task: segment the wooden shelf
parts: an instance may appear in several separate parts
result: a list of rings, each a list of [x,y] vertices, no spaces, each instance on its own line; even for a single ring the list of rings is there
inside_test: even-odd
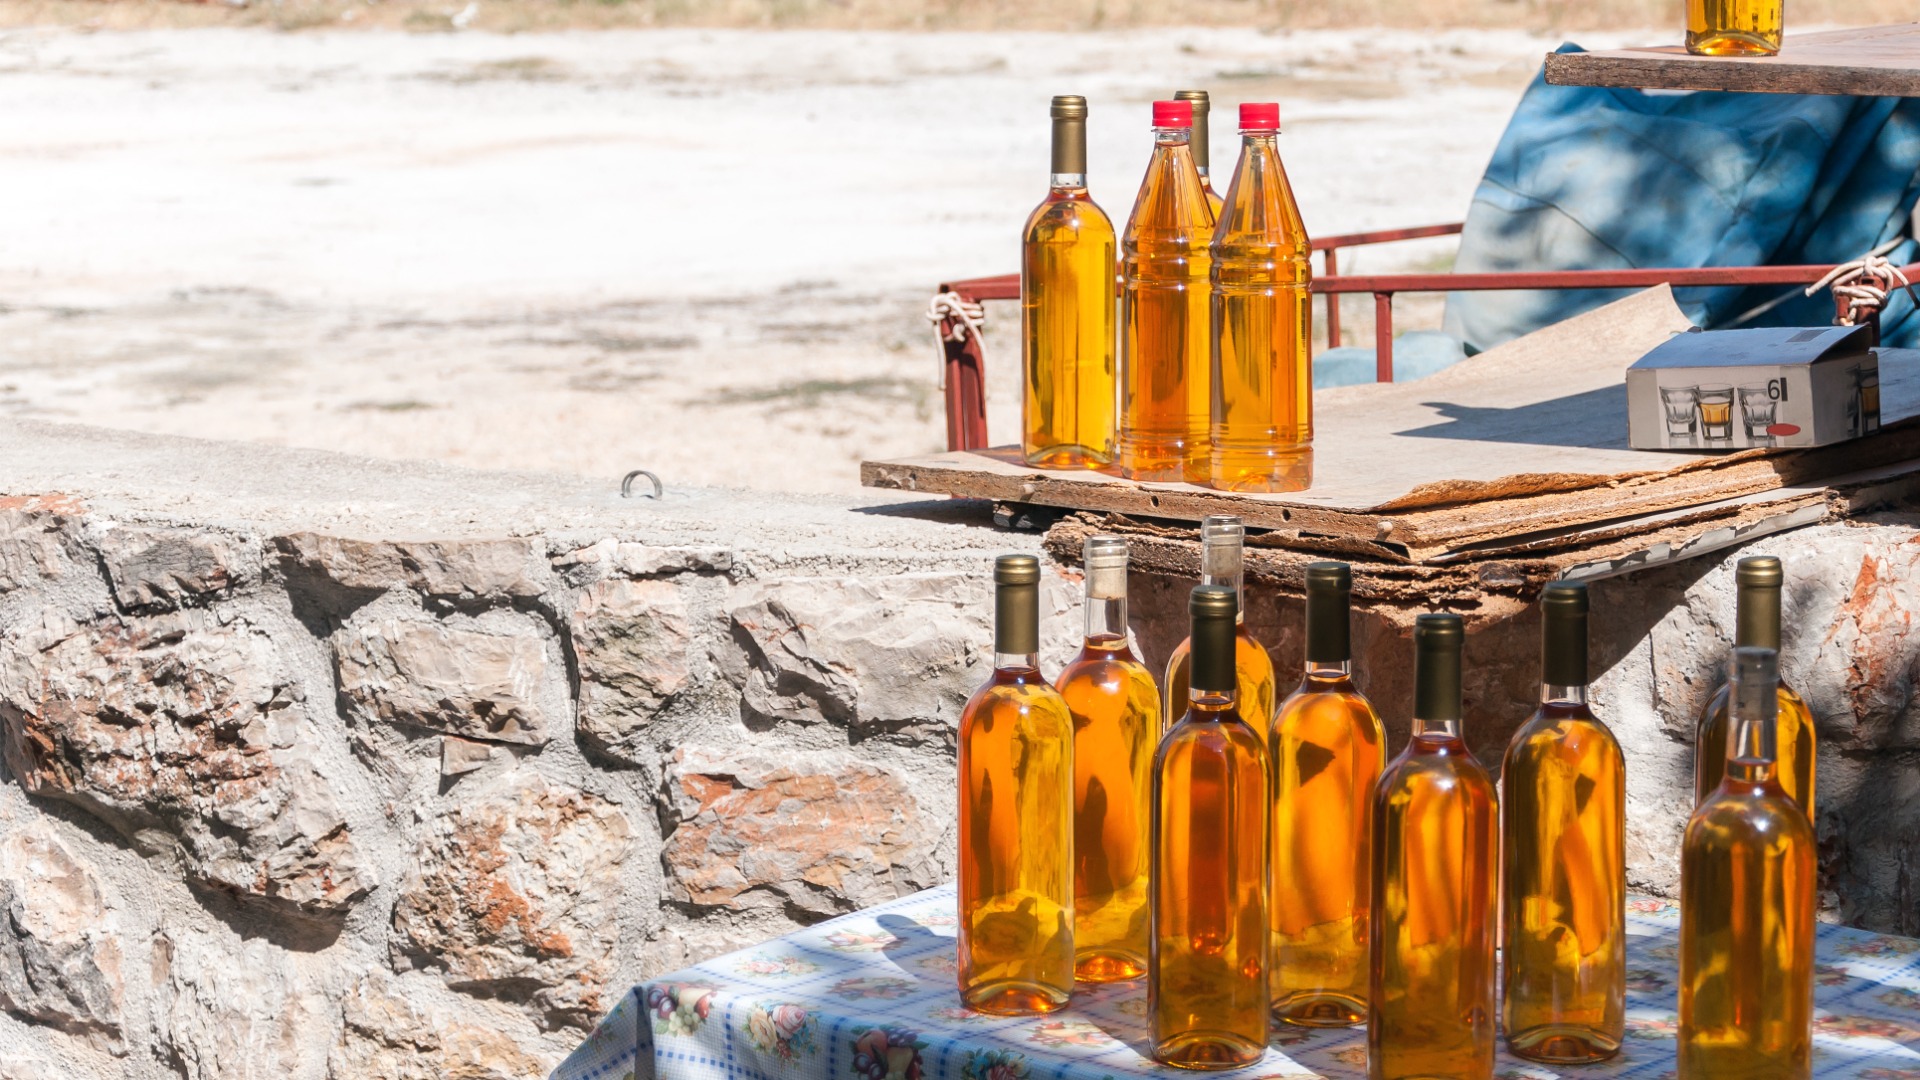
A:
[[[1653,89],[1920,97],[1920,22],[1787,36],[1779,55],[1772,57],[1709,57],[1689,55],[1681,45],[1548,55],[1544,75],[1548,84]]]

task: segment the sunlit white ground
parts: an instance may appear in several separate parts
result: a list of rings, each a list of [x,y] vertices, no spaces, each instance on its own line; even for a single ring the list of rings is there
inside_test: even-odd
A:
[[[1216,172],[1231,170],[1234,102],[1279,99],[1286,128],[1281,149],[1312,232],[1331,233],[1459,219],[1520,90],[1557,39],[1502,33],[1194,31],[1064,35],[668,31],[506,36],[172,31],[120,34],[16,30],[0,40],[0,412],[135,428],[499,467],[614,475],[644,466],[673,483],[802,490],[853,489],[860,460],[943,448],[931,339],[920,313],[936,281],[1015,270],[1019,227],[1046,184],[1049,94],[1089,96],[1093,194],[1119,222],[1127,213],[1147,155],[1147,101],[1185,86],[1214,92]],[[993,308],[993,436],[1014,437],[1012,309]],[[1411,244],[1354,255],[1348,271],[1432,264],[1448,246]],[[1645,33],[1585,37],[1587,45],[1622,44]]]

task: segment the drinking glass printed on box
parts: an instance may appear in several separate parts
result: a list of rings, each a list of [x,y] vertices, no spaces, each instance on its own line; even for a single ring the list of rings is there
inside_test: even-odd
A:
[[[1738,394],[1742,422],[1747,439],[1756,445],[1769,446],[1774,442],[1768,430],[1776,421],[1778,404],[1767,386],[1739,387]]]
[[[1684,439],[1687,445],[1693,444],[1698,425],[1698,386],[1693,386],[1679,387],[1661,387],[1660,391],[1666,423],[1666,431],[1670,440],[1677,442]]]
[[[1702,385],[1697,391],[1701,433],[1708,442],[1731,440],[1733,434],[1732,412],[1733,398],[1733,387],[1725,385]]]

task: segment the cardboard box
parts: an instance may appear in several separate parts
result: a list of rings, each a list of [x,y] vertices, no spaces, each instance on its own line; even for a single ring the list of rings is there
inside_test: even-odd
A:
[[[1880,429],[1878,356],[1869,348],[1869,327],[1854,327],[1742,329],[1680,333],[1636,361],[1626,373],[1630,444],[1634,449],[1684,449],[1722,452],[1757,447],[1813,447],[1839,442]]]

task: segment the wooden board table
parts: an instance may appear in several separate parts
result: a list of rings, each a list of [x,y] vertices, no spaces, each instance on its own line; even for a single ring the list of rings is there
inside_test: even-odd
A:
[[[1536,332],[1416,382],[1345,387],[1316,394],[1315,483],[1307,491],[1267,495],[1230,494],[1195,485],[1138,483],[1087,471],[1044,471],[1026,466],[1011,448],[862,463],[863,483],[872,487],[974,497],[1078,511],[1052,527],[1048,546],[1063,560],[1078,561],[1080,540],[1095,530],[1130,533],[1136,566],[1183,576],[1198,572],[1193,523],[1208,514],[1236,514],[1258,533],[1249,540],[1248,574],[1286,592],[1298,592],[1303,566],[1314,559],[1336,557],[1369,566],[1357,595],[1386,605],[1450,596],[1458,609],[1490,613],[1529,601],[1543,582],[1556,577],[1600,577],[1720,549],[1761,535],[1848,516],[1920,490],[1920,350],[1881,350],[1882,432],[1859,440],[1808,450],[1751,449],[1717,455],[1640,451],[1627,447],[1624,369],[1649,349],[1690,325],[1661,286]]]
[[[1881,96],[1920,96],[1920,22],[1785,36],[1780,54],[1772,57],[1710,57],[1689,55],[1681,44],[1579,53],[1553,53],[1546,58],[1545,77],[1548,84],[1655,89]]]

